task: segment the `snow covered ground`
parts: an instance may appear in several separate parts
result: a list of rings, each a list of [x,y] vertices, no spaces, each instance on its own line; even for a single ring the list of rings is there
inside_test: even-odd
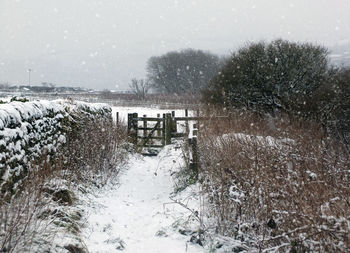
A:
[[[192,217],[192,212],[174,202],[168,197],[172,196],[178,200],[183,201],[193,210],[199,207],[199,201],[190,193],[185,191],[174,197],[174,182],[171,175],[182,166],[181,150],[176,143],[165,147],[157,157],[142,157],[136,154],[131,158],[128,168],[122,171],[119,182],[115,186],[107,188],[90,200],[87,208],[90,212],[84,233],[85,243],[90,252],[94,253],[101,252],[126,252],[135,253],[139,252],[146,253],[150,252],[155,253],[204,252],[204,248],[189,241],[191,236],[179,233],[180,229],[194,231],[199,225]],[[193,197],[188,198],[189,194]]]

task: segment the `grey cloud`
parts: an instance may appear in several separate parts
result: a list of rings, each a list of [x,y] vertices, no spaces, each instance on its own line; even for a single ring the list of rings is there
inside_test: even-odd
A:
[[[317,42],[326,45],[350,42],[350,5],[348,0],[216,0],[98,0],[52,0],[48,1],[38,0],[0,0],[0,81],[8,81],[12,83],[27,83],[27,68],[35,69],[32,74],[33,83],[40,84],[43,80],[63,85],[77,85],[101,89],[106,88],[114,88],[116,84],[121,89],[125,89],[129,80],[133,77],[143,77],[145,73],[145,63],[150,56],[159,55],[168,51],[191,47],[207,50],[220,54],[225,54],[247,41],[258,40],[269,40],[280,37],[292,40]]]

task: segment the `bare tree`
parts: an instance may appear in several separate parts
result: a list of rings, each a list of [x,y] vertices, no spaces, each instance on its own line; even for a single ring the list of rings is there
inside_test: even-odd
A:
[[[147,63],[147,76],[153,88],[159,92],[171,94],[199,94],[201,90],[207,87],[211,78],[218,74],[219,71],[223,65],[224,60],[212,53],[200,50],[189,49],[178,51],[172,51],[160,56],[154,56],[149,59]]]
[[[150,88],[150,84],[148,80],[143,79],[139,79],[133,78],[130,83],[129,86],[132,92],[132,93],[136,95],[138,99],[143,100],[145,99],[148,92]]]

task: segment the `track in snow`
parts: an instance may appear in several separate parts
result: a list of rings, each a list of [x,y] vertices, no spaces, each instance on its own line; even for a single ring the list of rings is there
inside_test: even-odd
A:
[[[191,253],[204,252],[203,248],[188,241],[190,237],[179,234],[172,225],[182,218],[186,217],[190,214],[186,209],[176,204],[170,204],[169,196],[173,191],[173,182],[171,178],[171,170],[181,162],[181,150],[175,150],[174,144],[166,147],[157,157],[143,157],[133,158],[130,162],[129,168],[121,173],[118,186],[101,193],[93,201],[100,207],[90,210],[91,213],[88,219],[88,226],[85,230],[85,242],[87,247],[91,253],[104,252],[149,253],[173,253],[189,252]]]

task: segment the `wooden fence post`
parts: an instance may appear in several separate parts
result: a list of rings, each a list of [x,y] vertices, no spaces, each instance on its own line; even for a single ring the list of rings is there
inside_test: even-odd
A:
[[[132,122],[133,118],[133,114],[132,113],[128,113],[128,123],[127,121],[128,125],[127,132],[129,136],[131,134]]]
[[[147,135],[147,129],[146,131],[147,125],[147,120],[145,118],[148,116],[144,115],[143,116],[144,120],[143,118],[143,129],[144,127],[143,132],[143,137],[146,137]]]
[[[163,122],[162,126],[163,130],[161,131],[163,132],[162,145],[165,146],[166,144],[166,114],[163,114]]]
[[[188,120],[185,120],[185,130],[188,137],[189,131],[189,125]],[[185,116],[187,119],[188,115],[188,109],[185,109]]]
[[[197,172],[198,172],[198,161],[199,163],[198,158],[199,158],[198,155],[198,148],[197,137],[193,137],[192,142],[192,154],[193,166],[193,170]]]
[[[198,149],[197,138],[195,137],[188,139],[189,143],[189,145],[191,149],[192,158],[190,164],[189,163],[189,168],[192,172],[193,173],[194,171],[194,174],[197,178],[198,180],[198,174],[199,162]]]
[[[157,136],[160,137],[161,135],[160,136],[161,132],[160,130],[157,130]],[[157,117],[158,118],[160,118],[160,114],[158,112]],[[161,124],[159,124],[159,128],[161,128]]]
[[[171,114],[169,113],[166,114],[165,123],[166,127],[165,131],[166,139],[165,137],[166,142],[166,146],[167,145],[171,144],[171,135],[172,125],[172,121]]]
[[[119,123],[119,112],[116,112],[116,124],[118,127]]]
[[[138,118],[138,114],[137,113],[133,113],[132,116],[132,128],[131,135],[133,143],[137,145],[138,139],[138,120],[135,119]]]
[[[177,133],[177,123],[175,119],[175,111],[173,111],[171,112],[172,120],[172,127],[171,132],[176,133]]]

